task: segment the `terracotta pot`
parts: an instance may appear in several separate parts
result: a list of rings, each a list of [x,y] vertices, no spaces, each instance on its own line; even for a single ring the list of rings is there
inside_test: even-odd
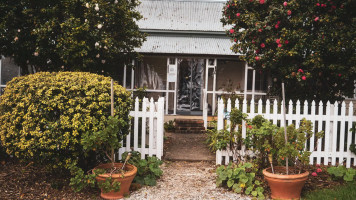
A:
[[[271,195],[272,199],[300,199],[301,191],[305,183],[308,178],[309,172],[305,172],[300,174],[290,175],[283,175],[275,174],[271,173],[271,168],[268,168],[263,170],[263,174],[265,179],[266,179],[271,190]],[[275,167],[274,166],[274,170],[281,170],[285,171],[285,167],[279,166]]]
[[[137,168],[135,166],[128,164],[126,164],[125,168],[126,172],[125,172],[123,177],[122,178],[122,174],[112,174],[112,177],[111,175],[113,181],[117,181],[121,183],[120,186],[120,190],[117,192],[113,191],[106,193],[105,194],[102,190],[100,196],[105,199],[120,199],[127,195],[129,195],[129,189],[132,182],[137,172]],[[110,177],[110,173],[104,173],[106,174],[101,174],[96,177],[97,182],[104,181],[105,181],[106,178]],[[96,169],[109,169],[112,167],[112,163],[108,163],[106,164],[102,164],[93,169],[93,171]],[[122,169],[123,163],[114,163],[115,167]]]

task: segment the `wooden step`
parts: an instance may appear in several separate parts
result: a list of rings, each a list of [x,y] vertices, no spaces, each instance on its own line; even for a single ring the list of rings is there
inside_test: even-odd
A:
[[[205,133],[204,122],[203,120],[199,119],[176,119],[175,122],[175,132],[178,133],[199,133],[197,134]]]

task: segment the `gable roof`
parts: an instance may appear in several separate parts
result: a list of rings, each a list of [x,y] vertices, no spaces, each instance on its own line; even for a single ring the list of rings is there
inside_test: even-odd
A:
[[[159,30],[173,30],[196,31],[225,31],[220,20],[222,17],[222,12],[225,1],[183,1],[161,0],[142,0],[142,3],[139,5],[138,10],[143,16],[143,19],[139,20],[138,23],[140,29]]]

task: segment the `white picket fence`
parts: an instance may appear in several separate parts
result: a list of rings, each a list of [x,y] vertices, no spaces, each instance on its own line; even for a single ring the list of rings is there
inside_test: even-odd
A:
[[[157,158],[161,159],[163,152],[164,112],[164,98],[160,97],[156,103],[151,97],[150,101],[146,98],[142,98],[142,107],[140,111],[139,99],[137,97],[135,100],[134,111],[129,112],[133,122],[132,126],[134,128],[130,130],[130,134],[126,136],[126,141],[123,142],[123,147],[119,149],[119,159],[121,159],[122,153],[133,150],[141,152],[141,158],[144,159],[146,155],[151,156],[155,155]]]
[[[351,101],[347,107],[345,102],[342,102],[340,111],[338,103],[332,104],[329,101],[325,106],[321,101],[317,106],[314,100],[310,106],[306,100],[302,106],[299,100],[294,105],[292,101],[289,101],[289,105],[286,105],[286,115],[287,125],[292,123],[296,124],[296,128],[298,128],[301,119],[305,118],[313,123],[314,132],[318,132],[323,130],[325,134],[324,138],[318,139],[316,149],[314,146],[315,143],[314,136],[307,142],[306,149],[312,152],[310,158],[310,164],[319,164],[323,163],[325,165],[331,163],[331,165],[342,164],[346,163],[346,167],[356,166],[356,155],[352,153],[349,149],[350,144],[355,143],[355,133],[351,132],[352,125],[356,120],[354,113],[353,103]],[[278,106],[276,99],[272,104],[268,99],[263,106],[262,100],[259,100],[257,106],[257,113],[255,102],[252,100],[249,105],[251,110],[247,110],[248,106],[246,99],[242,101],[242,112],[247,113],[249,118],[251,119],[257,115],[261,115],[275,124],[277,124],[282,127],[284,126],[283,113],[283,107],[281,102]],[[229,99],[225,108],[223,100],[221,98],[218,103],[218,120],[217,129],[221,130],[230,125],[230,120],[226,117],[231,110],[231,100]],[[232,158],[233,154],[230,150],[216,151],[216,164],[223,164],[223,159],[225,160],[224,164],[228,164]],[[246,126],[242,126],[242,137],[246,138]],[[248,152],[244,147],[240,150],[241,156]],[[237,99],[234,106],[239,109],[240,103]]]

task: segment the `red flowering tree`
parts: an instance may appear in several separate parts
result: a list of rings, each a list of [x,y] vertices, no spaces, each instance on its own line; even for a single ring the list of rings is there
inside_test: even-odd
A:
[[[270,93],[280,94],[281,81],[286,83],[286,93],[289,98],[331,100],[340,100],[345,97],[352,96],[354,91],[354,83],[356,72],[356,1],[347,0],[240,0],[229,0],[224,8],[222,21],[224,25],[231,25],[231,29],[226,33],[234,40],[233,51],[244,54],[244,59],[256,70],[271,74],[273,84]]]

